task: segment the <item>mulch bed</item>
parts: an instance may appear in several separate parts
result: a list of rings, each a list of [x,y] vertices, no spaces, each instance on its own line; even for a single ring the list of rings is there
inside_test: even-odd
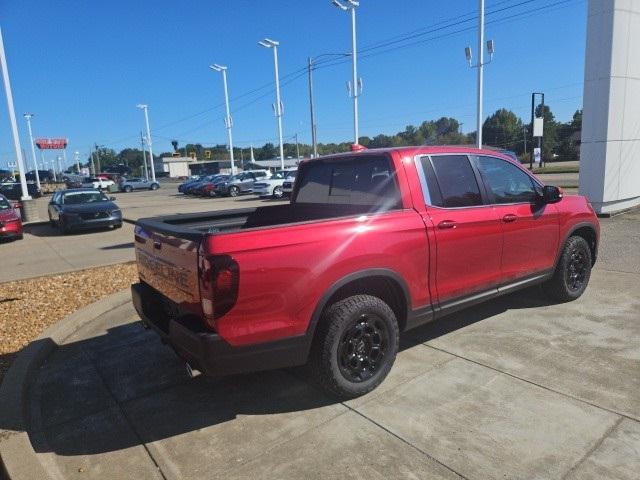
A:
[[[3,283],[0,284],[0,384],[18,352],[31,341],[41,334],[45,329],[80,308],[127,287],[137,280],[137,270],[134,262],[110,266],[93,268],[85,270]]]

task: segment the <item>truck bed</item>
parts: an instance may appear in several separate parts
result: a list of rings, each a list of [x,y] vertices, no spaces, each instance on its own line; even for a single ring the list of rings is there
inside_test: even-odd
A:
[[[204,235],[214,235],[234,232],[247,229],[255,229],[268,228],[283,225],[343,217],[368,213],[371,207],[354,205],[310,204],[297,204],[292,203],[263,207],[229,210],[213,212],[206,212],[140,219],[137,223],[146,229],[165,234],[198,242]]]

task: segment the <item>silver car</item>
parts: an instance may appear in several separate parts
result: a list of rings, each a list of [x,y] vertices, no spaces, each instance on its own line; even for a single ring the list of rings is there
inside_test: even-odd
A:
[[[158,182],[147,179],[139,178],[132,178],[128,179],[124,179],[120,182],[119,187],[120,191],[129,193],[135,190],[144,189],[153,190],[157,190],[160,186]]]

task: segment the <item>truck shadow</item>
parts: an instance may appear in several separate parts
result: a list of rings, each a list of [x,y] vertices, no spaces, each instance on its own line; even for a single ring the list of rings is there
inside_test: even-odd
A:
[[[65,456],[90,455],[116,451],[191,433],[218,438],[236,438],[253,429],[276,428],[286,432],[290,423],[303,422],[340,402],[327,396],[305,380],[304,367],[217,378],[188,378],[182,361],[150,331],[143,329],[139,320],[108,328],[105,333],[64,345],[60,345],[34,375],[26,405],[29,423],[26,427],[5,417],[0,428],[6,430],[27,430],[35,452],[51,452]],[[509,310],[532,308],[550,304],[536,287],[459,312],[403,334],[400,349],[405,350]]]

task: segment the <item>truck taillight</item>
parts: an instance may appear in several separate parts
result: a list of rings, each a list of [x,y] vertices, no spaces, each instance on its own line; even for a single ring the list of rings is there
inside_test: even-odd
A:
[[[227,255],[223,255],[204,258],[201,264],[200,274],[201,276],[201,302],[202,308],[207,324],[212,327],[215,320],[228,313],[235,304],[238,296],[239,278],[239,270],[237,262]]]

